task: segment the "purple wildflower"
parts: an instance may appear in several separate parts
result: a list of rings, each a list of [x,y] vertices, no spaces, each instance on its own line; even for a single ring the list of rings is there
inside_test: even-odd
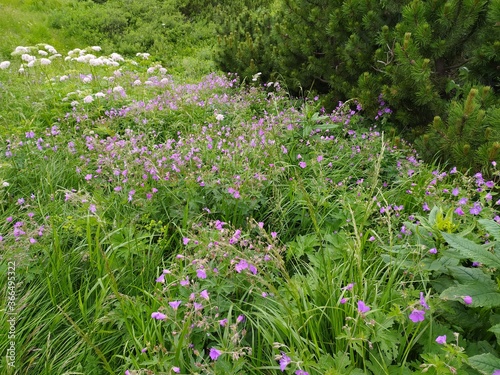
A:
[[[284,372],[286,368],[291,362],[291,358],[287,356],[283,351],[281,354],[281,358],[279,359],[280,369],[283,373]]]
[[[221,352],[217,349],[212,347],[210,350],[209,354],[210,358],[214,361],[218,359],[218,358],[221,354]]]
[[[425,319],[425,311],[423,310],[416,310],[416,309],[412,311],[409,316],[410,320],[415,323],[422,321]]]
[[[358,304],[358,311],[363,314],[371,310],[372,309],[363,302],[365,301],[359,300],[357,306]]]
[[[420,301],[419,301],[421,306],[424,307],[425,310],[429,310],[430,308],[426,302],[425,300],[424,293],[422,292],[420,292]]]
[[[209,300],[209,294],[207,290],[202,290],[204,291],[200,292],[200,297],[206,300]]]
[[[438,336],[435,341],[439,344],[442,345],[446,344],[446,335],[442,335],[444,336]]]
[[[173,301],[169,302],[170,307],[174,310],[177,310],[180,305],[181,305],[182,301]]]
[[[207,275],[206,276],[206,271],[202,268],[201,268],[197,270],[197,277],[201,279],[206,279]]]
[[[469,212],[473,215],[479,215],[482,210],[481,205],[479,202],[474,202],[473,206],[470,210]]]
[[[159,312],[153,312],[151,315],[151,317],[158,320],[162,320],[166,319],[166,315],[163,314]]]
[[[472,304],[472,297],[470,296],[464,296],[463,299],[464,303],[468,305]]]
[[[199,310],[203,309],[203,305],[199,303],[195,302],[194,301],[193,305],[195,309],[195,310]]]
[[[225,319],[219,320],[219,322],[220,326],[224,327],[224,325],[225,327],[228,321],[226,317]]]

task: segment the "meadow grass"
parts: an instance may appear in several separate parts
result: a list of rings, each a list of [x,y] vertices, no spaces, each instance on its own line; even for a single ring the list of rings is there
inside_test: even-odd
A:
[[[241,82],[232,74],[211,73],[196,81],[177,74],[143,53],[131,58],[90,47],[65,52],[44,43],[18,50],[0,72],[2,86],[0,186],[0,240],[3,297],[0,324],[14,334],[0,339],[1,365],[8,374],[280,374],[447,374],[495,374],[500,367],[497,356],[499,324],[498,256],[500,236],[496,182],[478,174],[463,175],[454,168],[425,165],[408,145],[395,146],[385,135],[380,121],[365,118],[360,104],[352,100],[327,113],[316,98],[293,99],[277,82]]]
[[[0,45],[0,60],[8,60],[13,49],[19,45],[35,45],[41,41],[53,45],[57,48],[68,50],[82,44],[82,40],[76,37],[70,38],[62,35],[62,31],[54,29],[50,26],[50,17],[52,12],[60,9],[67,5],[68,1],[62,0],[22,1],[2,0],[0,2],[0,32],[2,36],[2,42]]]

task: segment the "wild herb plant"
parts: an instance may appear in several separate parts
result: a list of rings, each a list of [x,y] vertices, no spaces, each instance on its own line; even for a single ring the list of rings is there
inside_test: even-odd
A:
[[[97,46],[73,50],[63,57],[46,44],[21,48],[0,70],[6,106],[21,109],[26,121],[19,123],[19,115],[3,109],[0,203],[3,215],[0,224],[1,267],[14,260],[17,265],[18,320],[16,368],[11,373],[158,374],[181,373],[321,374],[466,373],[498,374],[498,269],[498,200],[496,182],[479,173],[469,178],[456,168],[445,169],[424,164],[415,152],[402,142],[396,148],[380,130],[380,123],[367,121],[361,105],[353,100],[339,104],[331,113],[320,107],[318,98],[292,99],[278,82],[261,82],[258,75],[245,86],[234,75],[209,74],[197,83],[182,81],[144,52],[131,59],[114,53],[102,55]],[[3,353],[9,344],[3,337],[0,346]],[[495,160],[491,164],[494,176],[498,174]]]

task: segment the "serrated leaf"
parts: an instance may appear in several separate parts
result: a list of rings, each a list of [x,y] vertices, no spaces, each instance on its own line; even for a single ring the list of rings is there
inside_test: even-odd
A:
[[[469,365],[483,374],[491,375],[495,370],[500,369],[500,359],[496,357],[490,353],[478,355],[469,358]]]
[[[450,234],[443,232],[441,232],[444,238],[452,248],[459,252],[463,256],[472,260],[483,263],[485,266],[489,267],[500,268],[500,257],[492,253],[487,250],[482,246],[472,241],[455,234]]]
[[[463,301],[463,297],[468,296],[472,297],[472,303],[468,306],[475,307],[485,307],[490,308],[500,306],[500,293],[497,287],[481,283],[476,283],[472,284],[469,284],[454,286],[444,290],[439,297],[444,300],[452,300]]]
[[[500,324],[497,324],[493,326],[487,331],[489,331],[495,334],[497,339],[497,342],[500,343]]]
[[[499,224],[492,220],[482,219],[478,220],[478,221],[484,229],[498,241],[500,241],[500,224]]]
[[[460,266],[450,266],[446,268],[448,268],[450,276],[457,280],[461,284],[467,284],[479,282],[494,288],[496,285],[490,276],[484,273],[481,269],[477,268],[464,267]]]

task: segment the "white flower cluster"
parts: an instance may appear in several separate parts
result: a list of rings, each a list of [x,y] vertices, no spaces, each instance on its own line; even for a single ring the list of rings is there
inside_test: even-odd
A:
[[[25,71],[24,67],[32,67],[36,65],[47,65],[51,64],[52,60],[61,56],[53,46],[46,44],[38,44],[35,46],[19,46],[13,51],[11,55],[16,56],[21,55],[21,60],[27,64],[22,63],[19,69],[19,73],[23,73]],[[10,66],[10,62],[2,62],[0,65],[1,69],[6,69]],[[36,56],[44,56],[40,58]],[[1,65],[2,63],[5,68]]]
[[[75,61],[81,63],[89,64],[91,66],[119,66],[119,62],[125,61],[123,57],[116,53],[112,53],[109,57],[103,56],[96,56],[88,51],[99,52],[102,48],[98,46],[93,46],[85,49],[81,49],[77,48],[69,51],[67,56],[65,57],[65,61]]]
[[[149,74],[153,74],[157,69],[161,75],[165,75],[167,73],[167,69],[163,67],[159,64],[156,65],[151,67],[147,69],[147,73]]]
[[[144,58],[142,59],[147,60],[150,56],[150,54],[148,53],[137,53],[136,56],[139,57]]]
[[[71,105],[74,107],[79,105],[78,101],[73,99],[73,97],[78,96],[76,97],[82,98],[83,96],[83,102],[89,104],[87,103],[92,103],[95,99],[102,98],[106,96],[107,95],[102,92],[98,92],[93,94],[88,94],[87,95],[88,91],[86,92],[79,90],[77,90],[73,92],[70,92],[61,100],[66,102],[67,101],[71,100]]]

